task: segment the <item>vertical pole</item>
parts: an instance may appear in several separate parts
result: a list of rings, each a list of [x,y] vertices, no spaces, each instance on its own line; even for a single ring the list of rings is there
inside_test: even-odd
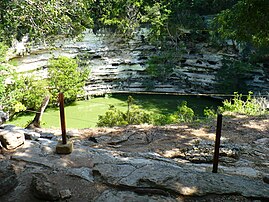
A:
[[[66,144],[67,143],[66,134],[66,126],[65,121],[64,106],[64,95],[63,93],[59,93],[59,97],[60,109],[60,116],[61,122],[62,138],[62,144]]]
[[[219,154],[220,142],[221,135],[222,123],[222,114],[218,114],[217,119],[217,126],[216,133],[215,146],[213,162],[213,171],[211,172],[216,173],[217,173],[218,169]]]

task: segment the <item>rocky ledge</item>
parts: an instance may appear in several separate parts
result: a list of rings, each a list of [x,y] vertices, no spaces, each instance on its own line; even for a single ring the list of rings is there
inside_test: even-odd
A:
[[[61,140],[60,131],[51,130],[37,131],[40,136],[33,138],[26,138],[23,144],[15,150],[3,150],[1,155],[0,170],[1,186],[5,191],[0,192],[0,201],[38,201],[42,200],[51,201],[176,201],[256,201],[269,201],[268,166],[268,147],[269,143],[268,130],[268,119],[254,120],[246,118],[235,119],[225,118],[224,122],[220,164],[218,173],[212,173],[212,149],[214,145],[214,126],[198,127],[183,125],[161,127],[145,126],[130,126],[122,128],[107,128],[76,130],[68,131],[68,137],[74,142],[74,151],[68,155],[59,155],[55,153],[56,144]],[[5,125],[2,130],[9,127]]]

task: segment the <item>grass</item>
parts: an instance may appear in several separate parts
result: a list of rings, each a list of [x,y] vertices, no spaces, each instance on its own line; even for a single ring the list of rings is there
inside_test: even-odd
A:
[[[128,95],[124,95],[118,94],[108,98],[103,97],[99,97],[95,98],[85,101],[78,101],[70,105],[65,107],[66,126],[68,129],[73,128],[89,128],[96,127],[99,115],[104,115],[108,109],[109,105],[113,105],[119,109],[123,111],[127,111],[127,104],[126,102]],[[219,103],[212,99],[204,97],[187,96],[181,97],[177,96],[159,95],[132,95],[135,100],[135,104],[140,105],[143,109],[157,113],[165,114],[174,112],[179,104],[182,100],[186,100],[188,102],[188,106],[194,110],[195,114],[202,115],[204,108],[213,106],[215,109]],[[47,108],[42,118],[42,127],[47,128],[60,128],[59,110],[57,109]],[[23,127],[30,121],[32,120],[35,114],[33,113],[29,113],[27,114],[23,114],[15,119],[8,123]]]

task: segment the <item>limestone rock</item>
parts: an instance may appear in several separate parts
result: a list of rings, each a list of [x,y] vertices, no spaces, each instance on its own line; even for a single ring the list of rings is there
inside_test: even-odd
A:
[[[12,189],[16,187],[18,183],[17,177],[14,170],[11,165],[8,161],[0,161],[0,196],[4,195]]]
[[[7,121],[9,117],[8,116],[5,112],[1,111],[0,112],[0,125],[1,125]]]
[[[236,189],[236,194],[246,197],[250,197],[269,198],[269,186],[261,181],[256,181],[245,177],[221,174],[214,174],[210,172],[203,172],[189,169],[183,166],[157,160],[150,160],[138,158],[121,158],[118,154],[113,157],[111,154],[110,159],[108,155],[104,158],[104,152],[101,157],[106,161],[94,164],[93,171],[94,176],[99,176],[98,180],[102,178],[104,182],[115,186],[130,187],[157,188],[166,190],[172,193],[177,193],[181,195],[192,196],[202,196],[210,194],[234,194]],[[98,155],[95,155],[95,161],[97,161]]]
[[[60,195],[56,185],[51,182],[46,174],[42,173],[37,173],[33,175],[33,176],[31,184],[31,189],[34,196],[39,199],[53,201],[60,199]]]
[[[12,128],[8,130],[4,129],[0,129],[0,139],[2,146],[9,150],[12,149],[14,149],[24,144],[25,139],[24,134],[23,132],[16,130],[13,128]]]
[[[24,128],[25,139],[30,140],[37,140],[41,137],[40,133],[39,133],[25,129]]]
[[[40,137],[43,138],[47,139],[51,139],[56,136],[52,133],[46,132],[41,132],[40,136],[41,135]]]
[[[68,138],[76,137],[80,137],[81,136],[80,132],[76,129],[77,130],[73,130],[67,131],[67,134],[66,134]]]
[[[269,175],[265,175],[264,177],[263,175],[263,181],[268,184],[269,184]]]
[[[106,190],[96,199],[93,201],[98,202],[118,202],[122,201],[135,202],[181,202],[177,200],[167,196],[155,195],[156,196],[144,195],[140,195],[130,191],[122,191]]]
[[[72,195],[70,190],[68,189],[64,189],[66,190],[62,190],[59,192],[61,199],[66,199],[71,198]]]
[[[90,182],[93,182],[94,180],[93,176],[92,175],[92,169],[84,167],[80,167],[82,168],[72,168],[68,169],[68,175],[73,176],[75,176],[81,178]]]

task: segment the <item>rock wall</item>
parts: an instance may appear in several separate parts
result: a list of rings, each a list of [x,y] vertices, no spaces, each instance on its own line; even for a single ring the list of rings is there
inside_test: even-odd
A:
[[[147,59],[152,55],[157,54],[158,48],[142,43],[143,38],[139,33],[137,38],[127,41],[122,40],[116,36],[96,36],[91,32],[87,32],[81,41],[68,40],[55,42],[55,48],[51,49],[47,47],[41,46],[31,48],[31,54],[16,58],[18,64],[17,71],[26,73],[34,71],[35,75],[42,77],[46,77],[47,73],[47,60],[54,56],[63,55],[71,57],[78,57],[80,60],[80,67],[91,68],[91,73],[85,89],[87,95],[108,93],[122,91],[148,91],[146,87],[150,81],[149,76],[145,70]],[[223,51],[216,50],[205,43],[199,43],[197,44],[192,44],[192,48],[186,50],[184,54],[180,53],[182,58],[168,78],[165,82],[154,82],[154,88],[150,91],[165,92],[192,93],[219,93],[215,88],[217,82],[216,75],[218,71],[222,68],[222,61],[224,57],[237,57],[233,54],[229,54],[229,50]],[[269,71],[261,63],[260,67],[249,73],[247,82],[249,89],[255,92],[265,94],[269,93]]]

